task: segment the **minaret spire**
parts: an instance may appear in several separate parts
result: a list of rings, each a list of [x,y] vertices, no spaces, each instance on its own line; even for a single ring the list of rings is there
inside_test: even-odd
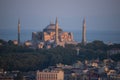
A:
[[[20,43],[20,19],[18,19],[18,46]]]
[[[50,24],[53,24],[52,20],[51,22],[50,20]]]
[[[82,34],[82,43],[85,47],[86,43],[86,21],[84,17],[83,23]]]
[[[56,16],[55,28],[55,43],[57,46],[59,41],[58,38],[58,20]]]

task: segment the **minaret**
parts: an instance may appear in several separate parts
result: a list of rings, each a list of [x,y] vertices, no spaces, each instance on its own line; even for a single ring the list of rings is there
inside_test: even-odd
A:
[[[18,46],[20,43],[20,19],[18,19]]]
[[[86,21],[84,17],[83,23],[82,34],[82,45],[84,45],[85,47],[86,43]]]
[[[58,20],[56,16],[55,28],[55,43],[57,46],[59,41],[58,38]]]

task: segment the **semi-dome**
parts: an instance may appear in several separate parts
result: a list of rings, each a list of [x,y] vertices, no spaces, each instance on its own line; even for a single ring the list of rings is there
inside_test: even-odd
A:
[[[44,29],[42,30],[45,32],[51,32],[55,31],[55,24],[50,24]],[[63,29],[59,28],[59,32],[63,31],[61,30]]]

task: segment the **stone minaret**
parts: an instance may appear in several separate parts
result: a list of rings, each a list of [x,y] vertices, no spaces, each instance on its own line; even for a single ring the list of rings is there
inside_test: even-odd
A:
[[[20,44],[20,19],[18,19],[18,44]]]
[[[57,46],[59,41],[58,38],[58,21],[56,17],[55,28],[55,43]]]
[[[86,21],[84,17],[83,23],[82,34],[82,45],[84,45],[85,47],[86,43]]]

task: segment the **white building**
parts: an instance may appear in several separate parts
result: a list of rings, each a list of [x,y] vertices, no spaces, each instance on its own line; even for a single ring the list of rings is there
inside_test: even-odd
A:
[[[36,80],[64,80],[64,71],[60,70],[50,70],[52,71],[46,70],[48,71],[41,71],[43,72],[37,71],[36,77]]]
[[[25,46],[29,47],[32,46],[32,42],[28,40],[27,42],[26,40],[25,44],[24,42]]]

